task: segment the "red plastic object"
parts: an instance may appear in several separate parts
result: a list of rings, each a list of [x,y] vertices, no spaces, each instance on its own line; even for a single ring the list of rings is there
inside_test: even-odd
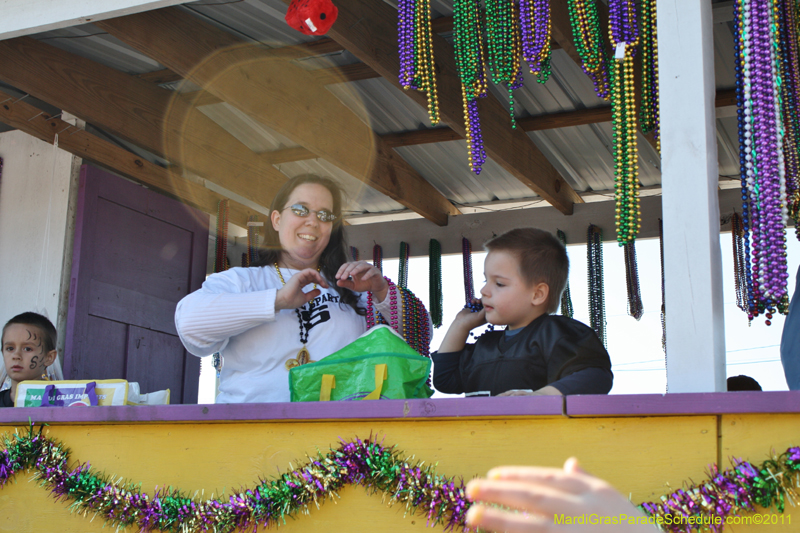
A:
[[[293,0],[290,5],[286,14],[285,19],[288,25],[306,35],[323,35],[327,33],[334,23],[338,15],[338,8],[329,0]]]

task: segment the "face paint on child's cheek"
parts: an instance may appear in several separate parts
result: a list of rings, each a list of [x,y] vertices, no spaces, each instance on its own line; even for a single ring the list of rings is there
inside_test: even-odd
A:
[[[38,360],[39,356],[33,356],[29,367],[31,369],[35,369],[38,365]]]

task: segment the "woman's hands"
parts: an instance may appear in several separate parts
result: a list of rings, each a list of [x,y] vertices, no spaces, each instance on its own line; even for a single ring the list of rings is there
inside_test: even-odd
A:
[[[309,268],[300,271],[291,277],[282,288],[276,292],[275,310],[288,309],[294,309],[302,306],[321,294],[321,290],[315,289],[306,293],[303,291],[303,287],[313,283],[323,287],[328,288],[328,284],[319,272],[314,269]]]
[[[351,290],[357,292],[371,291],[373,295],[373,299],[380,304],[386,297],[388,290],[388,284],[379,269],[366,261],[359,261],[344,263],[339,269],[335,277],[337,281],[337,285]]]
[[[468,512],[466,520],[469,527],[511,533],[544,533],[556,530],[566,533],[586,530],[586,525],[555,525],[554,516],[577,517],[585,514],[587,518],[596,517],[600,520],[591,530],[597,533],[655,533],[655,527],[641,522],[645,516],[608,483],[583,471],[574,457],[566,461],[563,469],[536,467],[501,467],[490,470],[486,479],[473,480],[466,486],[467,496],[473,501],[498,504],[522,511],[522,513],[494,508],[479,504],[473,505]],[[619,519],[617,524],[603,524],[606,517]]]

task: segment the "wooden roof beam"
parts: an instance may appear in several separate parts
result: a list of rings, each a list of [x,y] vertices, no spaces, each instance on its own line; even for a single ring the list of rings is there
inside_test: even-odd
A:
[[[447,215],[460,213],[453,205],[375,134],[360,118],[320,84],[310,72],[240,40],[176,8],[169,8],[101,22],[99,26],[106,31],[268,126],[377,190],[440,225],[447,225]]]
[[[563,213],[571,215],[574,203],[583,202],[579,196],[522,130],[510,128],[507,109],[495,97],[478,100],[485,148],[489,157]],[[384,2],[369,0],[337,0],[339,10],[337,22],[327,34],[393,84],[398,87],[399,58],[397,52],[397,11]],[[461,86],[456,70],[453,47],[442,37],[433,34],[433,45],[436,64],[440,115],[441,120],[461,136],[465,135]],[[406,91],[408,96],[427,109],[426,95],[418,91]]]
[[[150,162],[114,144],[76,127],[58,118],[54,118],[35,107],[4,92],[0,92],[0,100],[6,100],[0,107],[0,122],[6,124],[48,143],[52,143],[57,135],[59,148],[120,174],[137,182],[159,190],[185,203],[210,214],[216,214],[218,204],[224,197],[204,187]],[[230,200],[230,222],[245,228],[250,215],[267,216]]]
[[[266,49],[265,52],[284,58],[295,59],[344,51],[344,47],[330,38],[324,38],[318,40],[298,45]],[[322,83],[337,83],[349,81],[356,81],[380,77],[380,75],[367,65],[359,63],[357,64],[317,70],[313,72],[320,77]],[[168,68],[148,73],[141,74],[136,77],[158,84],[162,84],[180,81],[184,78]],[[452,15],[432,19],[432,31],[439,34],[450,33],[454,31]],[[559,42],[553,41],[550,49],[556,49],[560,48]],[[213,101],[209,99],[208,103],[218,103]]]
[[[311,72],[317,79],[319,83],[324,85],[377,78],[380,77],[372,68],[362,63],[358,63],[350,65],[313,70]],[[180,94],[188,102],[197,107],[221,103],[221,99],[206,91],[200,90]]]
[[[165,158],[177,166],[187,169],[260,205],[269,206],[276,191],[286,181],[286,177],[226,131],[196,109],[175,97],[173,92],[28,37],[0,41],[0,79],[15,87]]]
[[[553,129],[606,122],[612,121],[611,106],[602,106],[595,108],[577,110],[526,117],[517,120],[517,126],[527,132]],[[393,148],[400,147],[443,142],[463,139],[460,135],[448,127],[441,127],[381,135],[385,142]],[[304,149],[294,148],[284,149],[260,154],[275,164],[312,159],[316,157],[313,153]],[[725,89],[717,91],[715,106],[719,108],[736,105],[735,89]]]

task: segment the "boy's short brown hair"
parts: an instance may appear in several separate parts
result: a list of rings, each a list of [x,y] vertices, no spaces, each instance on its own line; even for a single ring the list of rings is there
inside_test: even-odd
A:
[[[550,289],[546,306],[546,312],[552,315],[558,308],[562,292],[566,287],[569,270],[569,262],[565,247],[558,239],[548,232],[535,228],[517,228],[491,239],[484,244],[484,248],[489,252],[504,251],[512,254],[517,257],[520,273],[529,286],[539,283],[546,283]]]
[[[56,349],[57,333],[55,328],[50,320],[46,317],[38,313],[32,312],[24,312],[10,319],[4,326],[2,332],[4,340],[5,331],[10,325],[17,324],[27,325],[38,328],[42,335],[44,354]]]

